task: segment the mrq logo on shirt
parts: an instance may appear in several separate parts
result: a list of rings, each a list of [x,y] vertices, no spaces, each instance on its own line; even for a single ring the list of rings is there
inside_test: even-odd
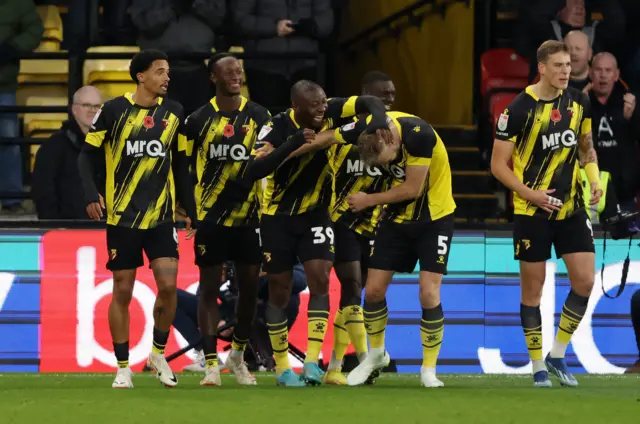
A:
[[[109,255],[104,245],[105,231],[57,230],[48,232],[0,238],[0,252],[21,251],[22,255],[0,258],[0,305],[5,316],[15,315],[17,320],[0,327],[0,337],[16,342],[0,347],[0,355],[11,358],[33,347],[35,366],[20,371],[63,372],[113,372],[115,365],[107,318],[113,283],[111,273],[104,268]],[[531,369],[519,318],[520,293],[517,262],[513,258],[513,247],[510,235],[489,238],[482,233],[457,232],[454,237],[449,260],[449,272],[442,287],[442,297],[446,326],[438,367],[441,373],[529,373]],[[583,321],[574,336],[566,356],[573,372],[621,374],[638,356],[629,316],[629,299],[640,284],[640,247],[632,247],[627,290],[616,300],[605,299],[600,288],[600,272],[596,273],[595,286]],[[421,314],[416,273],[397,275],[388,292],[389,324],[386,337],[387,347],[400,372],[419,372],[422,352],[418,327]],[[143,366],[151,347],[154,303],[156,290],[152,273],[146,265],[139,269],[131,307],[130,362],[136,371]],[[569,290],[564,264],[556,259],[548,261],[541,310],[543,321],[543,350],[545,355],[552,345],[559,315]],[[604,286],[609,292],[617,289],[629,242],[608,241]],[[178,288],[194,292],[198,281],[193,249],[179,232],[181,263]],[[306,350],[306,293],[302,293],[300,317],[291,333],[292,342],[302,350]],[[171,353],[188,344],[177,332],[172,331],[166,351]],[[330,294],[332,314],[337,309],[340,285],[332,274]],[[24,317],[31,312],[38,315],[33,331],[25,332]],[[323,358],[331,355],[332,330],[326,336]],[[175,369],[180,369],[191,361],[189,355],[175,359]],[[34,239],[30,250],[26,254],[19,237]],[[596,239],[596,256],[601,257],[602,240]],[[28,284],[15,284],[38,274],[38,278]]]

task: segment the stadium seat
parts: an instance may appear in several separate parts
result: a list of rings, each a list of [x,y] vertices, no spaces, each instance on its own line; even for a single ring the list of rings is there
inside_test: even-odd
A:
[[[526,86],[529,73],[529,65],[526,60],[517,55],[513,49],[507,48],[491,49],[484,53],[481,58],[481,93],[484,98],[490,90],[499,89],[522,89]]]
[[[43,138],[47,138],[52,134],[60,129],[63,121],[67,120],[69,114],[65,113],[24,113],[24,133],[26,137]],[[68,99],[65,92],[64,96],[58,97],[44,97],[32,96],[27,99],[26,106],[68,106]],[[32,172],[36,153],[40,145],[30,145],[30,168]]]
[[[67,96],[68,68],[68,60],[52,60],[28,59],[20,61],[20,72],[18,76],[17,105],[26,105],[27,100],[30,96],[47,97],[54,97]]]
[[[127,92],[131,92],[135,91],[136,84],[131,80],[129,73],[129,67],[130,59],[91,59],[84,62],[83,79],[85,85],[92,85],[99,89],[106,100],[122,95]],[[140,50],[137,46],[101,46],[99,47],[92,47],[87,50],[88,53],[113,53],[118,52],[131,53],[132,56]]]
[[[53,5],[49,5],[47,6],[37,6],[37,11],[43,23],[44,29],[43,39],[52,42],[57,42],[59,51],[59,45],[63,38],[63,28],[61,16],[58,7]]]

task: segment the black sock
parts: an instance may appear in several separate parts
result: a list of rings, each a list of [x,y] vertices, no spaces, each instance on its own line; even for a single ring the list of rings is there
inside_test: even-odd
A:
[[[521,324],[524,332],[526,344],[528,349],[531,360],[542,360],[542,320],[539,306],[529,306],[521,304],[520,308]]]
[[[129,342],[128,341],[121,343],[113,343],[114,349],[114,353],[116,357],[118,364],[118,368],[127,368],[129,365]]]
[[[639,355],[640,357],[640,289],[633,294],[631,301],[631,317],[633,328],[634,328],[637,345]]]
[[[168,340],[169,332],[164,332],[154,327],[153,334],[153,347],[152,352],[158,354],[164,354],[164,350],[166,346]]]
[[[217,360],[217,335],[203,335],[203,350],[205,358],[206,366],[208,368],[215,367],[218,365]]]

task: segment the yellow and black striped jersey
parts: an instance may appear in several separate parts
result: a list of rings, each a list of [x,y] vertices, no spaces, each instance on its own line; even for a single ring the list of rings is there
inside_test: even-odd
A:
[[[496,136],[498,140],[515,142],[515,147],[512,157],[515,174],[526,186],[534,190],[555,189],[553,196],[563,201],[563,206],[560,211],[554,211],[551,215],[514,193],[514,214],[544,216],[554,220],[567,218],[584,208],[579,162],[579,136],[591,133],[591,111],[589,98],[583,93],[572,88],[563,91],[556,99],[548,101],[541,100],[534,93],[531,86],[520,93],[500,116],[497,123]]]
[[[392,188],[402,184],[406,178],[406,170],[408,166],[429,166],[428,176],[420,194],[415,200],[391,204],[387,205],[385,218],[397,223],[405,223],[419,221],[432,221],[441,218],[454,212],[456,207],[452,192],[451,172],[446,148],[436,131],[426,122],[419,117],[400,112],[387,112],[387,116],[394,124],[398,130],[401,142],[397,157],[388,165],[382,167],[389,177],[388,186]],[[358,137],[366,127],[365,122],[359,121],[355,123],[350,123],[336,130],[336,138],[339,142],[352,144],[357,142]]]
[[[361,159],[356,145],[350,144],[334,144],[328,150],[329,162],[333,177],[333,190],[334,194],[330,210],[330,216],[332,221],[344,224],[358,233],[368,237],[374,236],[382,210],[382,205],[367,209],[357,213],[350,211],[347,199],[351,195],[358,192],[373,193],[386,191],[388,176],[385,170],[379,166],[367,166]],[[349,125],[355,127],[355,122]]]
[[[259,212],[262,181],[252,183],[243,178],[256,140],[258,130],[271,118],[267,109],[242,97],[240,107],[231,113],[226,113],[220,110],[214,97],[211,101],[192,113],[187,119],[185,124],[189,154],[192,159],[191,163],[196,172],[197,178],[195,193],[198,220],[205,220],[229,227],[250,225],[257,226],[259,222]]]
[[[262,213],[269,215],[296,215],[311,211],[317,208],[328,208],[331,202],[332,194],[331,174],[326,151],[319,151],[304,154],[286,161],[274,172],[267,176],[263,199]],[[290,109],[277,115],[262,128],[258,136],[258,144],[266,142],[271,143],[276,149],[289,138],[303,129],[296,121],[293,110]],[[347,98],[333,98],[328,100],[328,108],[321,131],[335,128],[352,119],[356,114],[356,101],[358,97],[354,96]]]
[[[105,103],[95,117],[85,140],[87,144],[104,150],[106,163],[106,183],[105,198],[108,225],[119,226],[141,229],[148,229],[160,224],[174,221],[176,199],[174,178],[172,170],[172,156],[186,151],[186,138],[182,135],[183,109],[181,105],[173,101],[160,98],[157,105],[153,107],[145,107],[135,104],[131,92],[123,96],[117,97]]]

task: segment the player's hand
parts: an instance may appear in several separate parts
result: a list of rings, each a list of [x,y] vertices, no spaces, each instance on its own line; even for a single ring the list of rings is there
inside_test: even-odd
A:
[[[598,183],[592,183],[590,184],[591,194],[590,205],[596,205],[600,200],[603,194],[603,192],[602,188],[600,188]]]
[[[315,141],[316,137],[316,133],[314,130],[307,128],[306,127],[303,131],[303,136],[305,140],[305,143],[312,143]]]
[[[100,206],[103,210],[106,209],[104,200],[103,196],[99,194],[99,202]]]
[[[526,200],[538,207],[550,213],[554,211],[558,211],[562,208],[563,204],[561,200],[551,196],[551,193],[555,192],[555,189],[550,189],[548,190],[535,190],[530,194]]]
[[[590,82],[583,88],[582,92],[586,94],[588,94],[592,88],[592,83]]]
[[[264,145],[256,150],[256,158],[259,158],[264,157],[268,155],[274,151],[275,149],[272,144],[268,142],[264,142]]]
[[[636,103],[636,99],[634,95],[630,93],[626,93],[623,98],[624,102],[623,115],[625,119],[629,120],[632,116],[635,109]]]
[[[354,212],[358,212],[363,210],[371,206],[369,203],[368,195],[362,192],[358,192],[349,196],[347,200],[349,205],[350,210]]]
[[[186,235],[185,239],[188,240],[192,239],[195,235],[197,230],[191,227],[192,223],[192,222],[190,218],[189,217],[185,217],[186,229]]]
[[[100,203],[96,202],[92,202],[87,205],[86,210],[89,217],[93,220],[98,221],[102,218],[103,214],[102,213],[102,209]]]
[[[393,138],[391,130],[387,128],[385,129],[380,129],[376,130],[376,134],[378,138],[383,140],[386,145],[390,145],[393,144]]]
[[[277,32],[278,36],[283,37],[284,37],[296,31],[292,28],[292,24],[293,24],[291,20],[280,20],[277,24]]]

